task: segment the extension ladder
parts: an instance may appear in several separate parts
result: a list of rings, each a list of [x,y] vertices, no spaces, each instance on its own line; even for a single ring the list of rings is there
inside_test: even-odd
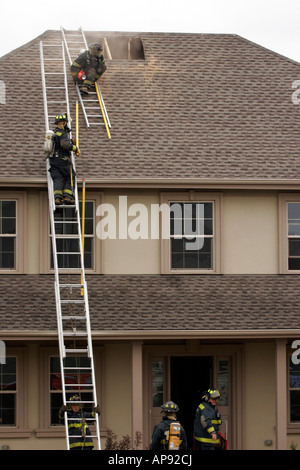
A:
[[[85,407],[85,411],[91,411],[98,404],[97,399],[92,341],[87,286],[85,277],[83,243],[81,234],[80,205],[78,197],[77,179],[73,177],[73,190],[75,201],[74,205],[55,206],[53,186],[53,182],[49,172],[49,158],[47,158],[47,176],[49,203],[50,225],[52,244],[53,265],[55,276],[54,282],[58,332],[63,403],[67,405],[71,396],[76,395],[80,397],[80,401],[72,401],[72,404],[78,404]],[[46,44],[40,41],[40,52],[45,121],[45,128],[48,132],[51,119],[61,112],[67,112],[70,117],[64,46],[63,41],[59,44]],[[91,420],[91,435],[96,449],[101,450],[100,433],[98,415],[95,413],[95,419],[89,418],[80,418],[83,427],[85,421]],[[69,433],[67,413],[65,411],[65,422],[67,447],[69,450]],[[73,152],[70,158],[75,172],[75,160]]]
[[[105,125],[108,137],[111,138],[110,131],[111,125],[103,98],[100,90],[99,83],[95,81],[95,92],[90,92],[88,97],[82,97],[78,84],[76,82],[76,88],[79,100],[87,127],[99,125]],[[81,51],[89,49],[82,27],[77,31],[67,31],[61,26],[61,31],[67,54],[70,65],[71,66],[73,62],[79,55]]]

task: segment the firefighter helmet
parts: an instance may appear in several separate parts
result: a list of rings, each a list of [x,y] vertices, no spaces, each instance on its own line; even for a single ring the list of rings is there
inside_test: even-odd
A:
[[[215,400],[218,400],[220,396],[220,394],[219,390],[215,389],[208,389],[206,393],[203,398],[207,401],[211,398]]]
[[[70,401],[80,401],[80,397],[78,395],[74,395],[70,397],[69,400]]]
[[[62,114],[58,114],[55,118],[53,122],[53,123],[57,123],[62,121],[67,122],[69,121],[68,114],[66,113],[60,113]]]
[[[162,413],[163,411],[171,413],[176,413],[180,410],[179,409],[177,405],[177,404],[172,401],[169,401],[161,405]]]
[[[98,43],[94,43],[89,46],[89,49],[92,55],[99,56],[101,55],[103,48],[102,50],[102,46]]]

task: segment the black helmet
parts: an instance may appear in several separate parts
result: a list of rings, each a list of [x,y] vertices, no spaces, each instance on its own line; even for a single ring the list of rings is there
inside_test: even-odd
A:
[[[103,48],[102,50],[102,46],[98,43],[94,43],[89,46],[89,49],[92,55],[99,56],[101,55]]]
[[[53,123],[57,123],[63,121],[67,122],[69,121],[68,114],[66,113],[62,113],[58,115],[57,115],[54,120]]]
[[[80,397],[78,395],[74,395],[70,397],[69,400],[70,401],[80,401]]]
[[[220,395],[220,394],[219,390],[215,389],[208,389],[206,393],[203,398],[207,401],[211,398],[217,400],[219,399]]]
[[[177,404],[172,401],[169,401],[161,405],[162,411],[168,412],[171,413],[176,413],[180,410],[179,409],[177,405]]]

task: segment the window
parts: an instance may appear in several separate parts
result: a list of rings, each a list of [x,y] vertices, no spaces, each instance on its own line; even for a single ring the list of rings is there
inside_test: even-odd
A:
[[[17,389],[16,366],[16,357],[6,357],[6,364],[0,364],[0,426],[16,426],[16,397]]]
[[[75,394],[79,394],[82,400],[88,401],[92,401],[91,389],[90,385],[91,381],[91,371],[87,370],[90,366],[90,359],[87,357],[67,357],[64,364],[68,369],[68,373],[65,378],[66,382],[67,400]],[[62,424],[59,419],[59,410],[63,404],[61,374],[60,361],[59,357],[50,357],[50,424],[51,426],[55,425]],[[87,405],[85,405],[85,411],[90,411]],[[85,384],[85,386],[76,386],[76,384]]]
[[[77,218],[74,210],[67,208],[61,211],[56,211],[55,216],[56,233],[59,234],[70,235],[70,238],[57,238],[56,241],[58,265],[61,268],[77,268],[81,266],[79,241],[78,238],[71,238],[74,235],[78,234]],[[85,206],[84,249],[84,259],[85,269],[93,269],[94,259],[93,260],[94,247],[94,203],[91,201],[86,201]],[[50,243],[51,253],[50,257],[51,261],[51,269],[53,269],[53,255],[52,242]],[[82,204],[80,201],[80,215],[82,212]],[[51,235],[51,227],[50,229],[50,237]],[[82,225],[82,218],[80,218],[81,222]]]
[[[26,256],[27,252],[26,247],[26,228],[25,224],[26,216],[26,193],[5,191],[0,191],[0,270],[1,274],[6,274],[23,273]]]
[[[292,273],[299,274],[300,270],[300,194],[281,194],[279,197],[279,229],[280,251],[280,273]]]
[[[171,256],[171,269],[185,268],[192,269],[212,269],[213,255],[213,248],[212,244],[213,236],[213,202],[191,202],[181,203],[171,202],[170,207],[170,234],[171,242],[170,246]]]
[[[16,201],[10,200],[2,200],[0,203],[0,269],[16,269],[16,237],[17,231],[16,208]]]
[[[288,229],[288,270],[300,270],[300,202],[288,202],[287,205]]]
[[[165,273],[215,273],[220,272],[220,207],[221,195],[215,194],[203,194],[191,192],[191,193],[174,194],[168,193],[162,194],[161,201],[161,207],[163,220],[162,222],[163,232],[168,226],[168,236],[162,235],[162,271]],[[164,209],[167,204],[168,210]]]
[[[290,356],[289,371],[289,404],[290,402],[289,411],[289,423],[300,423],[300,364],[295,364],[292,359],[292,355]]]
[[[55,211],[56,233],[59,233],[71,236],[66,238],[56,238],[57,256],[59,267],[69,269],[69,272],[81,266],[79,240],[75,236],[77,233],[77,221],[74,208],[65,208],[62,210]],[[86,273],[97,272],[101,272],[101,260],[100,256],[101,250],[101,242],[100,238],[96,237],[96,209],[101,203],[101,192],[90,192],[86,197],[85,207],[84,248],[84,260]],[[40,218],[44,222],[40,224],[40,272],[46,274],[53,269],[53,251],[49,213],[49,203],[47,191],[41,191],[40,196]],[[82,205],[79,201],[80,214],[82,209]],[[82,222],[80,228],[82,231]]]
[[[27,414],[28,408],[27,383],[26,385],[27,358],[26,349],[20,348],[8,348],[6,351],[5,363],[0,363],[0,438],[17,437],[30,437],[33,431],[27,428]]]
[[[164,362],[162,361],[153,361],[152,364],[152,407],[159,407],[163,404],[164,400]]]

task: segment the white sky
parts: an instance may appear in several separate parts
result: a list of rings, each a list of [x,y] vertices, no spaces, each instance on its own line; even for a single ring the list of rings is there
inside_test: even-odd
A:
[[[196,33],[225,33],[236,34],[292,59],[300,62],[300,0],[96,0],[83,1],[75,0],[52,1],[34,0],[7,0],[2,3],[0,17],[0,57],[5,54],[33,39],[48,29],[58,29],[62,26],[67,29],[77,30],[81,25],[85,31],[173,32]]]

